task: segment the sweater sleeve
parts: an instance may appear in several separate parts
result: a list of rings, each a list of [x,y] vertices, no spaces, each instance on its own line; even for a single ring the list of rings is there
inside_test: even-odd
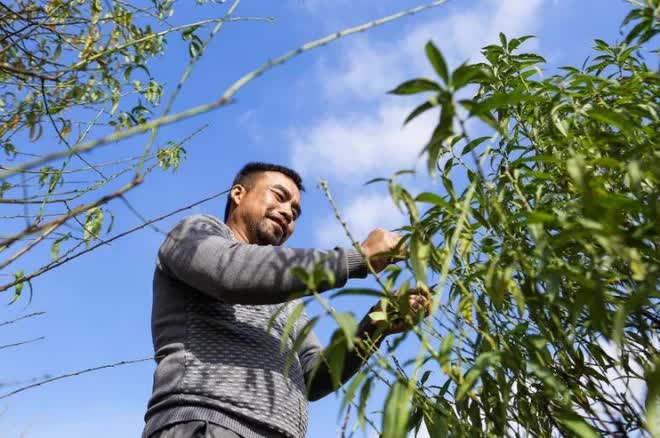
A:
[[[307,288],[290,270],[297,266],[309,271],[320,262],[335,275],[335,285],[323,284],[321,290],[343,286],[349,277],[366,275],[366,265],[356,250],[339,248],[327,251],[246,244],[235,241],[226,225],[213,217],[205,215],[194,215],[182,221],[169,233],[159,250],[157,263],[165,273],[193,287],[225,302],[235,304],[274,304],[288,301],[294,293],[303,291]]]
[[[307,396],[310,401],[316,401],[335,391],[339,388],[334,382],[327,364],[323,359],[323,355],[324,349],[313,331],[310,331],[298,351],[298,355],[304,374],[307,390]],[[352,351],[347,351],[344,360],[342,374],[339,380],[342,385],[350,379],[364,364],[365,360],[357,354],[355,347]],[[367,315],[359,324],[359,330],[366,325]],[[308,320],[305,312],[303,312],[304,321]],[[377,341],[375,345],[379,346],[381,341]]]

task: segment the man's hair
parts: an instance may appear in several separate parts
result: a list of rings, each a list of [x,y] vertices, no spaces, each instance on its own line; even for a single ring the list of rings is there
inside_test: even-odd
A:
[[[254,187],[255,177],[260,173],[270,171],[278,172],[285,175],[292,180],[300,191],[305,191],[300,175],[295,171],[289,168],[280,165],[261,162],[250,162],[245,165],[236,175],[232,183],[231,187],[240,184],[249,190]],[[225,210],[224,221],[227,222],[231,208],[231,196],[228,196]]]

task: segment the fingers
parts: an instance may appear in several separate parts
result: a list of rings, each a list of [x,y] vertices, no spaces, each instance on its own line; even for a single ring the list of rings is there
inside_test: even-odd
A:
[[[381,228],[377,228],[370,232],[366,239],[361,245],[372,267],[376,272],[380,272],[390,264],[396,263],[400,257],[392,257],[390,253],[394,251],[403,237],[397,233],[391,232]]]
[[[420,314],[428,315],[430,313],[432,300],[427,295],[423,294],[411,294],[410,299],[410,307],[413,313],[413,318],[415,318]]]

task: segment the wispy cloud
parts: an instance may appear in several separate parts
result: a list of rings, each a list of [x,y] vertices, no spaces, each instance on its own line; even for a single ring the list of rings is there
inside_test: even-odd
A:
[[[405,105],[383,105],[378,108],[375,114],[354,113],[327,117],[314,126],[302,130],[298,129],[290,133],[292,161],[294,167],[307,175],[331,179],[346,183],[361,183],[377,176],[388,176],[391,172],[405,168],[415,168],[419,159],[419,154],[433,127],[432,117],[422,117],[412,123],[409,127],[403,128],[402,123],[411,108]]]
[[[475,60],[480,57],[480,49],[487,44],[498,41],[498,33],[502,32],[513,37],[529,33],[536,33],[541,23],[540,12],[545,0],[482,0],[473,3],[470,8],[458,10],[446,16],[422,22],[404,32],[389,39],[375,39],[369,36],[355,40],[340,55],[332,58],[340,60],[336,68],[331,68],[332,63],[325,57],[319,62],[318,71],[320,82],[327,98],[335,100],[356,99],[378,99],[401,81],[415,75],[432,74],[422,50],[426,42],[432,40],[438,45],[450,64],[456,65],[467,60]]]
[[[306,126],[289,131],[290,162],[307,177],[328,179],[333,184],[356,185],[374,177],[389,176],[392,172],[405,168],[419,168],[419,155],[434,128],[434,119],[431,112],[403,128],[401,124],[414,105],[410,99],[387,96],[386,92],[404,80],[419,76],[433,76],[424,53],[424,44],[432,39],[442,51],[450,64],[454,66],[469,59],[476,60],[480,55],[480,48],[497,40],[500,31],[512,36],[538,32],[542,7],[549,0],[477,0],[465,8],[446,9],[448,15],[416,22],[415,26],[388,33],[368,34],[352,40],[329,58],[321,58],[316,69],[317,83],[326,111],[317,120]],[[362,236],[375,226],[388,226],[391,215],[398,211],[393,207],[385,213],[388,197],[375,198],[358,195],[349,201],[347,212]],[[320,228],[317,239],[322,243],[335,242],[343,235],[329,219]]]
[[[378,227],[389,229],[397,228],[405,223],[405,217],[394,204],[388,195],[380,194],[372,194],[368,195],[359,195],[352,199],[346,208],[340,207],[343,219],[347,222],[349,229],[355,238],[361,240],[365,238],[370,231]],[[317,241],[321,247],[331,247],[337,245],[350,246],[350,241],[339,223],[333,218],[322,219],[317,236]]]

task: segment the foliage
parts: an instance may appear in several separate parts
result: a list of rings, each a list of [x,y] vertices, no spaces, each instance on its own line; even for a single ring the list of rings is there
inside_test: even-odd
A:
[[[15,302],[26,282],[31,289],[31,280],[103,245],[149,226],[162,234],[154,223],[192,206],[219,197],[223,192],[149,220],[127,199],[126,194],[140,184],[155,169],[176,171],[188,154],[182,145],[206,127],[200,127],[182,140],[167,140],[162,147],[155,147],[160,127],[197,116],[228,105],[239,90],[268,71],[305,52],[322,47],[336,40],[444,4],[447,0],[438,0],[329,34],[269,60],[238,78],[209,102],[174,113],[170,111],[184,85],[190,77],[196,62],[225,24],[246,21],[273,22],[271,17],[241,17],[234,15],[241,1],[234,0],[226,7],[221,0],[197,0],[196,4],[222,11],[220,17],[174,25],[175,0],[144,0],[132,2],[117,0],[16,0],[9,4],[0,3],[0,141],[9,165],[0,165],[0,203],[3,234],[0,238],[0,275],[13,279],[0,284],[0,292],[14,288]],[[189,57],[178,81],[167,94],[163,82],[150,73],[156,58],[170,54],[178,36],[186,47]],[[85,154],[141,134],[149,134],[141,151],[126,153],[127,148],[109,151],[105,162],[92,162]],[[138,218],[140,225],[109,237],[115,215],[109,205],[113,200],[121,200],[129,213]],[[29,263],[42,260],[36,268],[15,267],[29,253],[36,254]],[[9,247],[20,247],[8,256]],[[50,242],[50,251],[42,246]]]
[[[92,135],[110,135],[145,125],[160,106],[165,87],[151,72],[150,67],[154,60],[164,55],[169,41],[176,35],[196,50],[189,62],[188,71],[203,51],[212,33],[209,28],[231,20],[231,10],[220,17],[176,26],[170,23],[174,1],[151,0],[145,4],[95,0],[62,1],[17,0],[0,6],[0,146],[7,164],[1,166],[0,201],[3,229],[0,251],[4,253],[18,242],[27,241],[25,245],[0,262],[0,270],[15,263],[41,243],[49,241],[51,259],[34,271],[17,270],[12,281],[3,285],[1,291],[14,286],[15,298],[19,298],[24,282],[88,250],[92,242],[101,241],[102,229],[111,230],[114,215],[106,203],[119,197],[140,220],[145,220],[124,196],[125,192],[140,184],[146,175],[158,168],[176,170],[187,153],[181,145],[192,136],[180,141],[169,141],[153,153],[152,148],[156,134],[154,130],[142,153],[118,153],[104,163],[92,162],[76,150]],[[167,114],[179,89],[170,96],[162,111]],[[59,230],[64,224],[71,228],[66,233]],[[37,165],[29,167],[24,164],[36,159]],[[82,201],[82,207],[72,207]]]
[[[544,78],[541,55],[520,51],[528,36],[510,39],[501,34],[499,43],[483,47],[484,63],[463,64],[451,72],[439,50],[429,41],[425,52],[438,77],[412,79],[391,91],[399,96],[431,92],[431,96],[411,113],[406,122],[429,110],[439,109],[438,122],[424,150],[428,158],[428,171],[439,181],[438,190],[412,195],[395,176],[387,181],[393,199],[409,216],[410,224],[403,228],[409,252],[406,267],[390,267],[380,282],[382,290],[372,292],[402,295],[413,283],[435,293],[433,313],[410,334],[400,335],[385,352],[374,352],[375,357],[344,391],[344,404],[357,404],[360,424],[368,420],[364,408],[375,380],[391,385],[383,410],[382,436],[399,437],[425,423],[431,437],[458,436],[583,436],[646,434],[659,436],[659,353],[659,205],[660,152],[658,148],[660,79],[657,71],[648,67],[643,57],[658,55],[647,47],[658,31],[658,0],[636,4],[624,22],[631,28],[622,43],[595,42],[595,56],[582,67],[560,67],[560,73]],[[395,349],[407,335],[419,340],[419,355],[405,360]],[[631,386],[648,387],[643,407],[631,394]],[[385,303],[397,314],[397,299],[386,298]],[[396,417],[408,413],[405,422]]]

